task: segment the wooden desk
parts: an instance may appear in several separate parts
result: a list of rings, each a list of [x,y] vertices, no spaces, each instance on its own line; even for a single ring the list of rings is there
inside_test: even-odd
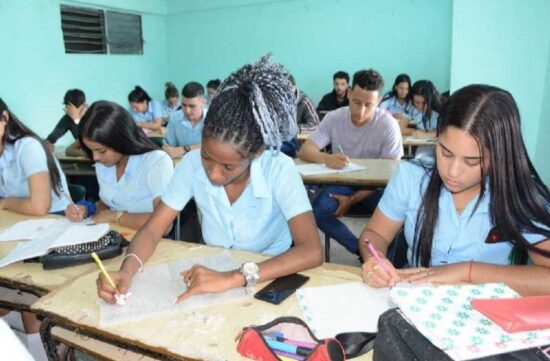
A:
[[[59,148],[59,151],[56,147],[56,151],[54,153],[60,164],[63,171],[66,176],[91,176],[95,177],[94,161],[88,157],[84,157],[66,156],[64,148]]]
[[[32,310],[45,317],[41,331],[43,339],[51,351],[52,339],[50,330],[58,326],[110,344],[113,360],[120,351],[117,347],[126,348],[153,358],[169,360],[186,360],[207,359],[244,360],[237,352],[235,338],[245,326],[262,324],[282,315],[303,317],[296,298],[292,296],[277,307],[250,297],[242,300],[196,310],[176,311],[170,314],[108,327],[100,327],[99,322],[99,307],[97,303],[96,284],[97,270],[74,280],[67,286],[57,290],[42,298],[32,305]],[[178,242],[162,241],[149,263],[167,262],[173,260],[201,257],[223,252],[218,248]],[[360,268],[330,264],[325,265],[303,273],[311,276],[308,286],[316,286],[360,280]],[[236,251],[231,251],[237,262],[252,261],[261,261],[264,257],[258,254]],[[56,331],[54,338],[75,343],[75,338],[69,335],[60,335],[63,331]],[[117,269],[119,265],[112,263],[106,268]],[[80,347],[87,348],[84,341],[80,341]],[[370,360],[370,354],[360,360]]]
[[[406,156],[410,157],[414,156],[413,152],[413,148],[415,148],[419,146],[431,146],[435,145],[435,140],[432,138],[417,138],[410,136],[404,136],[403,139],[403,146],[407,148]]]
[[[41,263],[30,263],[18,262],[7,266],[0,268],[0,286],[8,289],[12,289],[39,297],[63,285],[81,275],[97,269],[93,262],[87,264],[54,270],[43,270]],[[0,229],[5,229],[20,221],[40,218],[27,216],[0,209]],[[30,303],[28,303],[26,298],[21,298],[20,302],[16,302],[0,295],[0,306],[12,309],[29,310]],[[19,242],[15,241],[13,242],[0,242],[0,257],[7,255]],[[135,231],[125,228],[114,226],[112,228],[121,231],[135,233]],[[105,261],[108,262],[116,262],[117,258]],[[48,218],[60,217],[51,214]]]
[[[352,162],[365,167],[366,169],[350,172],[311,176],[302,176],[302,179],[305,184],[330,185],[341,185],[367,187],[382,187],[386,186],[389,180],[397,168],[400,161],[387,159],[351,159]],[[308,163],[301,160],[294,160],[296,165]]]

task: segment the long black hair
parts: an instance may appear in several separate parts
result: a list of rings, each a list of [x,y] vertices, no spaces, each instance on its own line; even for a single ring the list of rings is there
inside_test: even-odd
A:
[[[490,162],[489,169],[483,169],[483,161],[481,165],[481,190],[472,214],[476,211],[486,191],[486,182],[490,193],[490,219],[502,239],[514,243],[514,250],[525,252],[529,250],[550,258],[550,253],[531,244],[524,238],[523,233],[541,234],[550,239],[550,215],[548,208],[550,201],[550,193],[538,175],[530,160],[524,144],[521,132],[519,111],[511,94],[504,90],[486,85],[470,85],[457,90],[442,107],[437,128],[438,136],[451,126],[468,132],[477,142],[481,153],[487,148]],[[434,230],[438,222],[440,193],[444,185],[438,171],[436,158],[417,217],[413,245],[413,263],[427,267],[430,263]],[[517,260],[511,259],[512,263],[525,263],[526,257]],[[483,181],[484,175],[488,175],[488,182]]]
[[[203,137],[213,137],[224,142],[231,142],[237,144],[243,157],[247,157],[267,147],[279,151],[283,141],[291,140],[297,132],[296,111],[295,100],[286,70],[280,65],[271,62],[271,57],[268,53],[255,63],[245,65],[225,79],[218,89],[216,95],[213,99],[204,122]]]
[[[150,151],[160,149],[159,146],[146,136],[142,129],[138,127],[130,114],[118,104],[107,101],[96,101],[88,108],[79,125],[79,139],[83,149],[90,158],[93,159],[92,151],[83,143],[83,138],[87,138],[91,140],[102,144],[110,148],[123,155],[134,155],[143,154]]]
[[[412,101],[415,95],[421,96],[425,99],[426,108],[422,115],[422,123],[425,129],[429,130],[428,126],[432,115],[433,111],[439,112],[441,108],[441,99],[439,94],[436,88],[432,82],[428,80],[419,80],[414,83],[409,93],[411,101]]]
[[[46,145],[44,141],[39,137],[30,129],[21,122],[16,115],[12,113],[5,102],[0,97],[0,117],[3,117],[2,113],[5,111],[8,113],[9,119],[7,123],[6,130],[1,140],[1,145],[10,144],[15,144],[20,139],[26,137],[32,137],[40,143],[46,154],[47,164],[51,187],[56,195],[60,196],[63,190],[62,191],[61,175],[53,155]]]
[[[397,100],[398,94],[396,88],[398,84],[403,83],[407,83],[409,88],[409,91],[405,100],[406,102],[410,99],[411,99],[410,95],[412,86],[411,85],[411,80],[409,75],[404,73],[397,75],[391,90],[383,96],[382,101],[384,101],[394,96]]]

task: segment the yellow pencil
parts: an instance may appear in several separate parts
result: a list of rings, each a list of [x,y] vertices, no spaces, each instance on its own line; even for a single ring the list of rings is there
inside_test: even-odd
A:
[[[103,264],[95,252],[92,252],[91,257],[92,255],[92,257],[96,263],[100,271],[106,278],[112,287],[116,290],[117,290],[117,287],[111,277],[110,277]]]

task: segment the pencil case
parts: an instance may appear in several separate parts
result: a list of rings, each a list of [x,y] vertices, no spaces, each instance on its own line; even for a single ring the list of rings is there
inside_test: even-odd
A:
[[[550,296],[531,296],[526,297],[503,299],[475,299],[470,302],[472,306],[506,331],[510,333],[550,328]]]
[[[263,361],[292,361],[296,360],[303,361],[342,361],[346,360],[345,354],[341,344],[335,339],[331,338],[320,340],[315,337],[305,322],[296,317],[281,317],[263,325],[245,327],[237,337],[238,341],[237,350],[243,356],[254,360]]]

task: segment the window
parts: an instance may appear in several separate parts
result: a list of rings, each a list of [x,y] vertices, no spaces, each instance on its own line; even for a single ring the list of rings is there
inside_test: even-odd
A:
[[[60,5],[61,19],[61,23],[65,48],[65,53],[108,54],[143,54],[143,45],[141,16],[137,15],[113,11],[106,11],[99,9],[84,8],[64,5]]]

